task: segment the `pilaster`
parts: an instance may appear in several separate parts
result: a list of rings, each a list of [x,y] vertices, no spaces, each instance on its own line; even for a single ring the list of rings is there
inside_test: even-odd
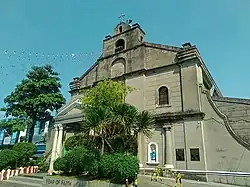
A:
[[[57,144],[58,134],[58,124],[55,124],[54,126],[54,130],[55,132],[54,133],[53,144],[51,156],[50,165],[48,173],[49,173],[51,176],[54,170],[53,167],[53,165],[56,159]]]
[[[172,169],[174,168],[173,161],[173,155],[172,138],[172,134],[171,129],[172,131],[172,126],[171,124],[167,124],[163,126],[163,128],[165,131],[165,168],[168,169]]]
[[[145,156],[144,153],[144,146],[143,148],[144,143],[143,145],[144,142],[142,141],[143,135],[144,134],[140,133],[138,135],[138,153],[139,165],[141,169],[143,167],[144,157]]]
[[[56,148],[57,152],[55,160],[56,159],[59,157],[61,157],[62,148],[62,144],[63,132],[63,125],[62,124],[58,124],[58,133],[57,146],[57,150]]]

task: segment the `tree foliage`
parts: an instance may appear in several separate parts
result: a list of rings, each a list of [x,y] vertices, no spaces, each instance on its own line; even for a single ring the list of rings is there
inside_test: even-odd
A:
[[[87,138],[91,139],[101,138],[101,146],[100,151],[102,156],[105,150],[105,145],[107,145],[111,151],[112,151],[122,150],[119,148],[123,147],[123,150],[129,146],[127,146],[130,142],[134,141],[138,134],[138,133],[142,133],[149,137],[151,134],[150,128],[155,123],[150,113],[146,111],[139,112],[135,107],[129,104],[125,103],[125,98],[128,93],[134,89],[128,87],[121,83],[115,82],[110,80],[106,80],[97,84],[95,87],[87,91],[83,99],[83,105],[84,121],[82,125],[83,131],[87,137]],[[113,146],[113,141],[119,142],[116,140],[120,140],[120,147],[116,145],[116,150],[115,150]]]
[[[0,127],[9,127],[14,129],[12,130],[23,130],[27,126],[33,129],[36,121],[40,120],[45,118],[45,111],[48,109],[58,109],[65,103],[65,99],[61,93],[60,89],[61,85],[58,73],[54,71],[52,65],[45,65],[43,66],[35,66],[27,73],[26,78],[22,80],[20,84],[17,85],[13,92],[4,99],[6,106],[5,111],[7,116],[11,115],[11,116],[16,118],[15,120],[5,121],[0,122]]]
[[[28,126],[32,124],[32,122],[31,118],[27,117],[29,118],[24,119],[26,118],[15,118],[8,120],[1,120],[0,123],[0,127],[2,127],[8,129],[9,129],[9,133],[11,133],[11,131],[22,131],[24,130],[26,126]]]
[[[18,143],[13,146],[12,150],[17,152],[18,154],[18,159],[17,157],[18,163],[18,165],[22,166],[23,165],[27,165],[29,162],[29,158],[33,156],[35,154],[36,150],[36,146],[34,144],[26,142],[20,142],[22,143]]]
[[[133,88],[125,85],[125,84],[117,82],[110,80],[105,80],[101,82],[100,82],[94,87],[85,91],[84,94],[84,98],[83,96],[82,102],[84,109],[90,106],[95,107],[101,106],[104,107],[112,107],[112,106],[120,103],[124,103],[125,98],[127,94],[134,90]]]

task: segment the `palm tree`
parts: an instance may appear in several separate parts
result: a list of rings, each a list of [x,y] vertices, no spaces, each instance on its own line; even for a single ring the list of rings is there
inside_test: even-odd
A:
[[[111,114],[110,111],[105,108],[101,106],[96,106],[98,107],[90,107],[85,109],[84,114],[84,121],[82,125],[82,130],[86,138],[90,138],[93,137],[94,139],[98,137],[101,138],[101,148],[100,152],[101,156],[104,152],[105,144],[108,134],[110,127],[109,122]]]
[[[139,112],[136,117],[136,122],[135,127],[134,131],[135,129],[136,134],[141,133],[145,135],[146,137],[150,138],[152,135],[152,131],[150,130],[154,124],[155,123],[154,119],[151,114],[150,112],[144,110],[144,111]]]
[[[154,120],[151,114],[147,111],[143,111],[139,112],[134,106],[124,103],[118,105],[114,107],[112,111],[114,119],[116,125],[115,126],[117,130],[115,135],[121,137],[119,138],[123,139],[124,144],[124,148],[128,143],[129,145],[130,141],[136,138],[137,139],[139,133],[141,133],[147,137],[150,138],[152,134],[151,129],[154,124]]]
[[[111,107],[107,107],[99,106],[86,108],[84,112],[84,122],[82,126],[84,134],[89,138],[93,135],[92,137],[97,138],[97,137],[101,138],[101,143],[100,154],[104,154],[105,144],[107,144],[111,150],[114,150],[110,142],[116,139],[121,139],[123,143],[123,148],[125,148],[133,139],[137,139],[138,134],[141,133],[148,137],[152,136],[151,135],[151,128],[154,123],[153,118],[149,112],[145,111],[139,112],[134,106],[124,103],[118,104]]]

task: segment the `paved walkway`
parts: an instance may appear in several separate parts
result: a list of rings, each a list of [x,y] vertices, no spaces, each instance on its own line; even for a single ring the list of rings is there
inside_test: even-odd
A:
[[[151,181],[151,177],[149,176],[140,175],[138,178],[139,180],[139,187],[158,187],[156,186],[174,187],[175,185],[175,179],[171,178],[162,178],[164,177],[159,178],[163,181],[159,182],[153,182]],[[238,187],[240,186],[233,185],[221,184],[217,183],[205,182],[201,182],[190,180],[184,180],[186,179],[182,180],[182,187]]]
[[[11,185],[1,184],[0,182],[0,187],[19,187],[16,185]]]
[[[12,180],[1,182],[0,183],[0,187],[28,187],[26,186],[35,187],[41,187],[42,185],[42,179],[39,179],[31,177],[14,177],[10,179]],[[163,181],[156,182],[152,182],[150,176],[141,175],[140,174],[138,178],[139,182],[139,187],[174,187],[175,185],[175,179],[171,178],[162,178],[164,177],[159,178]],[[196,182],[198,181],[189,180],[185,180],[185,179],[181,181],[183,182],[182,187],[237,187],[234,185],[229,185],[216,183]]]

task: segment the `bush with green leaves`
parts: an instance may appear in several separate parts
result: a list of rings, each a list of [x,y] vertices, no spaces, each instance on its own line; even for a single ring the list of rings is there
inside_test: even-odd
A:
[[[76,147],[84,147],[89,150],[98,155],[99,154],[100,138],[98,137],[92,138],[94,137],[86,137],[80,134],[69,137],[67,140],[66,140],[64,145],[66,150],[68,151],[74,149]]]
[[[101,177],[105,177],[107,179],[111,179],[113,182],[118,183],[124,183],[127,178],[130,182],[134,181],[136,175],[139,171],[139,162],[136,156],[120,153],[113,153],[115,154],[111,154],[103,155],[100,160],[100,173]]]
[[[66,173],[70,172],[70,174],[74,175],[78,175],[84,173],[84,172],[88,172],[90,175],[95,176],[98,174],[98,170],[99,166],[98,158],[94,152],[88,150],[83,147],[76,147],[71,150],[72,151],[67,152],[65,156],[62,157],[57,159],[54,164],[55,170],[60,170]]]
[[[76,147],[83,146],[85,141],[84,137],[81,135],[74,135],[76,136],[72,136],[68,138],[66,139],[68,140],[66,140],[64,145],[67,151],[71,150]]]
[[[59,157],[61,158],[57,158],[56,161],[55,160],[53,167],[54,165],[54,170],[58,171],[62,171],[66,172],[68,168],[67,167],[67,163],[65,158],[63,157]]]
[[[15,169],[17,165],[18,155],[19,154],[15,151],[7,149],[0,151],[0,172],[3,169]]]
[[[39,168],[39,171],[37,172],[42,173],[46,173],[49,169],[50,163],[48,162],[44,162],[43,165],[42,164]]]
[[[26,142],[21,142],[16,144],[15,144],[12,149],[13,150],[17,152],[18,154],[18,166],[28,166],[28,165],[30,161],[30,157],[31,157],[35,154],[36,150],[36,146],[34,144]]]

